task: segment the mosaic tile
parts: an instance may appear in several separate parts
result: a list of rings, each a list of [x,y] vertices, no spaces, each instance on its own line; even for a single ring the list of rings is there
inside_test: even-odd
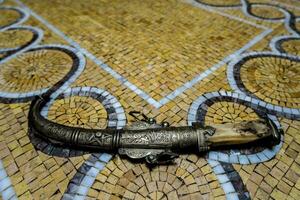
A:
[[[62,52],[47,50],[41,50],[39,51],[29,52],[24,55],[20,56],[13,60],[7,63],[1,65],[1,69],[2,79],[1,77],[2,86],[1,91],[17,92],[24,92],[37,90],[44,87],[48,87],[55,83],[62,78],[63,74],[70,70],[72,61],[69,57]],[[51,62],[51,67],[46,63]]]
[[[267,102],[278,105],[289,107],[298,108],[297,103],[299,102],[297,92],[297,62],[289,59],[277,57],[266,57],[250,60],[243,65],[240,72],[242,75],[241,80],[247,89]],[[274,66],[271,71],[267,71],[271,68],[268,67],[270,62],[275,62],[277,63],[276,67]],[[272,82],[268,81],[269,77],[270,77],[270,80],[274,79],[278,80],[275,87]],[[294,91],[289,91],[290,88]],[[285,92],[289,94],[284,95]],[[274,76],[272,79],[270,76]],[[273,90],[274,87],[277,90]]]
[[[202,27],[201,23],[206,24],[206,19],[200,16],[203,11],[177,2],[157,2],[157,5],[147,4],[139,4],[138,1],[122,6],[127,2],[122,1],[113,3],[119,8],[127,8],[125,13],[133,16],[126,18],[126,14],[123,17],[122,12],[115,12],[112,5],[110,11],[102,12],[101,16],[95,16],[93,20],[94,25],[90,25],[91,20],[86,16],[77,16],[75,20],[80,24],[84,26],[88,24],[94,29],[102,24],[101,28],[97,28],[98,36],[92,39],[94,42],[85,40],[83,43],[83,38],[89,37],[84,31],[80,31],[82,35],[74,35],[75,29],[64,25],[63,30],[84,48],[88,50],[106,63],[113,69],[128,79],[131,83],[135,84],[139,78],[143,80],[143,84],[136,85],[140,88],[153,96],[163,97],[189,80],[184,77],[193,77],[200,72],[204,71],[199,62],[210,62],[205,65],[212,66],[217,57],[226,57],[233,49],[240,49],[243,45],[235,47],[236,44],[244,44],[244,42],[233,41],[232,47],[224,46],[224,49],[220,49],[222,38],[229,36],[222,35],[219,39],[214,39],[218,35],[209,37],[205,35],[201,35],[202,31],[198,30]],[[169,6],[173,10],[177,8],[183,11],[187,9],[191,12],[192,20],[187,16],[181,16],[181,21],[172,21],[182,13],[174,12],[170,12],[168,17],[160,23],[158,21],[163,19],[160,10],[164,11],[165,6]],[[210,49],[206,49],[199,43],[204,43],[212,40],[218,48],[209,54]],[[261,32],[262,30],[245,25],[250,29],[242,34],[250,40],[251,36],[247,34]],[[227,22],[229,27],[235,27],[234,32],[239,31],[240,23],[233,20]],[[103,38],[110,37],[110,42],[107,47],[102,49],[101,47],[107,45],[97,42],[99,37]],[[149,23],[149,28],[158,32],[145,32],[140,29],[143,23]],[[187,31],[198,33],[189,38],[185,43],[181,41]],[[212,33],[219,33],[219,30],[213,30],[217,27],[224,30],[226,24],[224,23],[217,26],[210,25],[215,28],[210,28]],[[147,42],[152,36],[157,38],[148,43],[152,45],[145,46],[138,41],[144,40]],[[126,38],[122,38],[118,31],[124,29],[127,33]],[[177,22],[181,28],[181,32],[174,32],[174,26]],[[110,20],[118,21],[120,19],[125,20],[124,22],[105,24]],[[51,23],[61,26],[55,18],[49,19]],[[130,63],[124,59],[124,53],[128,56],[132,55]],[[150,49],[157,49],[157,52],[166,52],[158,56]],[[136,11],[134,6],[141,6],[140,13],[132,13]],[[164,37],[156,37],[155,34],[160,34],[161,31],[165,31]],[[98,8],[105,8],[109,5],[102,2]],[[132,47],[123,47],[123,43],[131,43]],[[132,20],[137,20],[142,17],[140,24],[132,22]],[[184,69],[185,76],[175,76],[179,73],[182,73]],[[211,59],[204,59],[205,56],[211,56],[216,55]],[[119,25],[123,23],[128,25],[125,28]],[[199,52],[206,52],[204,56],[200,56]],[[165,71],[167,65],[173,69]],[[113,58],[107,58],[109,54],[113,54]],[[29,3],[28,5],[37,6],[43,6],[39,5]],[[179,47],[186,44],[185,50]],[[214,15],[216,23],[219,17]],[[172,38],[172,42],[168,42],[168,38]],[[52,12],[48,8],[45,12]],[[161,83],[160,78],[166,81]],[[173,36],[167,36],[169,32]],[[179,51],[173,51],[178,47]],[[147,59],[153,57],[152,61]],[[62,4],[60,9],[64,9]],[[83,8],[80,12],[85,12]],[[192,24],[197,21],[197,25]],[[193,27],[193,31],[188,27]],[[109,36],[106,32],[110,32]],[[116,37],[112,36],[116,33]],[[145,56],[145,60],[141,61]],[[225,22],[228,19],[224,18]],[[171,61],[167,62],[168,58]],[[122,65],[117,64],[122,62]],[[234,34],[229,32],[227,34]],[[104,42],[107,40],[100,40]],[[159,87],[156,86],[164,84]],[[148,74],[148,76],[143,75]]]
[[[0,27],[0,29],[5,28],[13,24],[17,23],[20,18],[22,18],[22,13],[20,13],[18,9],[13,8],[9,7],[1,7],[0,10],[2,18],[1,16]]]
[[[279,45],[280,45],[280,50],[281,48],[282,52],[291,54],[299,56],[299,50],[300,52],[299,47],[300,39],[298,38],[289,38],[291,39],[282,40]]]
[[[24,45],[31,40],[32,40],[33,36],[33,33],[27,30],[20,30],[16,29],[14,30],[8,30],[0,33],[0,42],[1,40],[0,47],[1,51],[3,51],[3,49],[12,51],[13,49],[14,51],[17,46],[17,48],[22,46]]]
[[[299,199],[299,133],[300,128],[297,83],[299,25],[297,1],[292,0],[228,1],[194,0],[178,1],[94,1],[77,2],[65,1],[44,2],[10,0],[0,1],[0,76],[1,103],[0,108],[0,189],[0,199],[168,199]],[[121,128],[131,120],[127,113],[133,110],[139,110],[161,122],[165,120],[175,126],[183,126],[195,119],[209,124],[251,120],[267,115],[284,133],[280,144],[269,148],[247,148],[239,150],[211,151],[205,155],[181,155],[174,165],[150,168],[141,163],[137,163],[102,152],[95,153],[58,147],[40,138],[34,137],[34,133],[28,126],[29,102],[35,97],[44,93],[60,79],[64,83],[60,89],[53,87],[53,98],[42,112],[45,117],[65,125],[96,128],[112,127]],[[258,52],[254,60],[244,62],[238,72],[249,93],[238,90],[238,84],[234,84],[235,76],[228,72],[232,62],[253,55],[252,51]],[[72,64],[74,60],[79,64],[76,71]],[[53,48],[35,49],[45,45]],[[272,56],[263,56],[262,51]]]
[[[205,179],[200,182],[198,180],[201,176],[202,173],[198,167],[194,164],[194,175],[191,175],[183,165],[190,165],[198,161],[198,158],[193,162],[186,160],[178,160],[176,166],[164,166],[156,167],[150,171],[144,164],[134,165],[125,160],[124,160],[117,157],[108,163],[108,166],[101,173],[101,175],[107,176],[107,182],[113,177],[115,178],[114,185],[110,185],[109,183],[105,183],[101,189],[109,198],[123,197],[131,199],[142,197],[155,198],[152,196],[160,196],[165,198],[173,196],[176,198],[182,198],[183,196],[190,195],[190,192],[196,192],[200,190],[206,194],[210,190],[209,187],[206,189],[200,187]],[[101,182],[102,178],[97,175],[95,186],[100,185],[96,182]],[[118,174],[120,172],[125,174],[120,178]],[[100,191],[99,199],[103,195]],[[113,165],[110,168],[109,165]]]
[[[279,20],[284,18],[284,13],[280,11],[281,10],[277,8],[279,7],[274,6],[271,4],[251,4],[251,11],[250,9],[251,14],[252,14],[257,17],[264,19]]]

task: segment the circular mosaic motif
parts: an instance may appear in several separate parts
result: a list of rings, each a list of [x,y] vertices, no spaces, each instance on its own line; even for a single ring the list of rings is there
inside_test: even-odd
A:
[[[232,7],[241,6],[240,1],[241,0],[229,0],[225,1],[217,0],[195,0],[198,2],[202,4],[209,5],[209,6],[224,7]]]
[[[252,59],[248,59],[243,63],[239,73],[241,82],[248,92],[253,94],[265,101],[269,103],[286,107],[295,108],[300,108],[300,62],[283,57],[275,56],[265,56]]]
[[[22,14],[17,11],[17,10],[9,8],[0,8],[0,29],[4,28],[17,22],[22,16]]]
[[[285,18],[284,13],[279,10],[280,8],[274,5],[262,4],[250,4],[250,11],[249,9],[250,14],[261,19],[274,20],[279,20]]]
[[[34,34],[32,31],[24,29],[15,29],[11,30],[7,30],[2,32],[0,32],[0,51],[4,50],[3,49],[7,51],[9,50],[13,50],[19,47],[24,45],[28,42],[32,40],[34,36]]]
[[[120,159],[117,155],[113,160],[109,161],[105,167],[97,177],[94,186],[100,191],[98,199],[146,199],[176,199],[181,198],[194,199],[211,198],[224,195],[224,194],[216,178],[206,160],[199,158],[195,155],[191,155],[189,156],[182,156],[176,160],[176,165],[161,166],[157,166],[153,168],[149,168],[144,164],[134,164],[124,159]]]
[[[25,92],[34,91],[53,86],[57,82],[63,78],[65,74],[69,72],[73,64],[72,58],[67,54],[62,51],[57,50],[53,49],[37,49],[22,54],[11,60],[0,65],[0,90],[7,92]]]
[[[286,40],[280,42],[280,49],[282,52],[295,55],[300,56],[300,38],[295,38]]]
[[[74,96],[54,101],[50,108],[48,114],[48,119],[60,124],[63,124],[69,126],[75,127],[90,128],[95,128],[93,129],[99,128],[99,129],[107,127],[107,113],[105,109],[100,102],[95,99],[88,97]]]
[[[255,112],[254,110],[241,104],[239,104],[232,102],[217,102],[213,104],[208,108],[205,118],[205,124],[208,125],[218,124],[225,123],[232,123],[236,122],[256,120],[260,118],[259,117]]]

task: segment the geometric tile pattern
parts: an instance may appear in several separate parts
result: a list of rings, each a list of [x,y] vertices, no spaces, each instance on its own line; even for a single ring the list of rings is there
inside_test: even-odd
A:
[[[0,13],[1,11],[1,16],[3,16],[1,19],[0,23],[0,27],[2,30],[14,25],[17,25],[25,21],[28,17],[28,13],[24,12],[23,10],[16,7],[6,6],[1,6]]]
[[[4,28],[2,29],[1,36],[0,36],[3,41],[10,41],[8,42],[4,42],[7,44],[1,44],[4,48],[3,47],[0,51],[1,52],[5,54],[3,58],[0,62],[0,64],[2,64],[12,58],[16,57],[23,52],[38,44],[41,40],[43,36],[43,31],[40,29],[35,27],[29,26],[20,26],[12,25],[12,27]],[[19,34],[16,33],[23,33],[21,38]],[[14,44],[16,46],[11,46]]]
[[[1,82],[2,84],[0,88],[1,91],[17,92],[25,92],[38,90],[44,87],[49,87],[61,79],[65,73],[69,71],[72,65],[72,62],[70,57],[62,52],[50,50],[38,50],[24,53],[9,61],[1,65]]]
[[[280,52],[288,53],[290,54],[299,56],[300,55],[299,51],[300,52],[299,46],[300,39],[296,37],[289,37],[291,38],[282,39],[278,45],[280,46],[278,47]]]
[[[249,11],[253,16],[259,18],[269,20],[280,20],[284,19],[284,13],[279,10],[278,7],[268,4],[261,4],[252,3]]]
[[[49,119],[56,122],[71,126],[89,128],[104,128],[107,122],[106,117],[107,114],[104,109],[102,105],[98,102],[92,99],[85,97],[70,97],[59,100],[55,101],[53,105],[50,108],[48,113],[49,115]]]
[[[134,164],[117,156],[107,164],[105,168],[97,175],[96,180],[92,188],[101,191],[95,194],[94,198],[103,199],[119,199],[119,197],[123,197],[125,199],[161,199],[208,199],[216,197],[217,198],[223,195],[223,191],[219,188],[219,184],[209,165],[203,158],[199,158],[195,155],[191,155],[187,156],[183,156],[179,159],[176,160],[176,165],[164,166],[157,166],[153,168],[149,168],[144,164]]]
[[[299,60],[295,57],[291,57],[282,55],[270,54],[266,53],[262,54],[258,53],[259,54],[249,54],[248,56],[244,56],[239,63],[234,64],[233,68],[234,72],[233,75],[239,88],[243,91],[250,95],[254,95],[263,100],[267,102],[278,106],[292,108],[299,108],[298,104],[300,101],[299,99],[300,95],[298,87],[299,79],[299,71],[297,66],[299,65]],[[274,67],[274,62],[276,64]]]
[[[1,43],[0,42],[1,51],[15,50],[15,49],[24,45],[33,38],[33,33],[29,31],[25,30],[20,30],[16,29],[14,30],[10,29],[8,30],[0,33],[0,37]]]
[[[300,5],[297,1],[245,0],[180,0],[147,2],[131,0],[104,1],[40,1],[0,0],[0,172],[0,199],[253,199],[300,199],[300,122],[299,60],[300,18]],[[34,131],[28,127],[28,112],[31,100],[35,98],[42,98],[47,91],[52,94],[41,114],[47,118],[61,124],[90,128],[121,128],[131,121],[128,111],[139,110],[159,121],[168,121],[171,125],[179,126],[196,121],[208,125],[216,123],[229,123],[260,118],[268,118],[282,135],[279,145],[247,146],[240,149],[223,149],[201,154],[180,155],[173,165],[165,165],[152,167],[106,152],[81,151],[55,145],[34,135]]]
[[[129,4],[125,1],[116,1],[112,4],[107,2],[95,5],[104,10],[96,11],[94,16],[87,16],[83,14],[88,10],[81,8],[82,15],[67,18],[62,30],[67,39],[73,44],[82,48],[86,55],[116,78],[121,81],[144,99],[156,107],[160,107],[209,74],[228,61],[230,54],[237,54],[252,45],[249,41],[255,36],[261,36],[266,34],[266,28],[247,23],[243,24],[243,29],[240,28],[241,22],[221,15],[217,15],[176,1],[172,2],[157,2],[157,6],[149,2],[142,4],[134,1]],[[56,18],[47,18],[46,24],[55,23],[62,27],[61,21]],[[171,10],[182,10],[182,12],[169,12],[166,17],[163,10],[167,7],[173,8]],[[244,38],[234,38],[230,36],[240,31]],[[66,15],[69,11],[64,4],[59,4]],[[88,32],[82,30],[90,30],[96,33],[92,38]],[[209,34],[202,31],[204,25],[210,30]],[[142,24],[148,26],[147,30],[140,31]],[[177,31],[175,24],[181,25],[180,31]],[[79,24],[75,26],[66,26],[74,22]],[[39,9],[44,5],[32,4]],[[228,45],[222,45],[226,37]],[[118,34],[121,29],[126,34]],[[106,67],[99,63],[106,62]],[[107,24],[108,20],[116,22]],[[212,48],[207,49],[208,42]],[[80,27],[80,30],[75,30],[74,27]],[[138,14],[135,7],[139,7]],[[138,19],[141,23],[134,23]],[[210,27],[206,24],[210,20]],[[126,9],[120,12],[119,8]],[[111,10],[105,10],[108,6]],[[228,32],[222,32],[225,28]]]

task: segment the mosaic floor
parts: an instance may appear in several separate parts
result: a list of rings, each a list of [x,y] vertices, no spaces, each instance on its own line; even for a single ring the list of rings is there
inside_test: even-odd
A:
[[[0,199],[137,199],[187,200],[214,199],[300,199],[300,22],[300,0],[295,0],[88,0],[75,1],[69,0],[38,1],[34,0],[0,0]],[[197,121],[203,124],[228,123],[267,117],[283,132],[279,145],[267,147],[213,151],[199,155],[181,155],[173,165],[166,165],[149,168],[143,163],[138,163],[103,152],[93,153],[55,146],[35,136],[28,126],[28,111],[31,100],[44,93],[60,80],[64,85],[56,90],[51,100],[42,111],[42,115],[58,123],[87,128],[122,128],[133,119],[127,114],[133,110],[141,111],[150,117],[155,117],[158,122],[167,121],[173,126],[182,126]]]

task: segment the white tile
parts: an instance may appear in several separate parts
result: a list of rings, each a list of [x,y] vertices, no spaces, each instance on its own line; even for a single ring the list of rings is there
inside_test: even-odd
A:
[[[230,182],[225,183],[221,184],[221,185],[223,189],[225,194],[231,193],[235,192],[235,190],[233,186]]]

